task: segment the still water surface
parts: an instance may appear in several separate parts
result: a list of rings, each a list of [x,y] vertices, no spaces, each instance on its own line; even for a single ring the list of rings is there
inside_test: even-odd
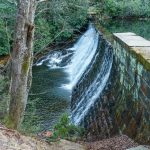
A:
[[[112,19],[114,20],[105,20],[105,22],[101,22],[102,25],[111,32],[113,33],[118,32],[132,32],[136,33],[136,34],[141,36],[147,39],[148,40],[150,40],[150,19],[146,20],[132,20],[134,19],[130,20],[118,20]]]
[[[53,69],[43,64],[44,65],[38,66],[34,66],[33,69],[33,81],[28,103],[25,116],[24,122],[22,127],[26,132],[35,133],[50,129],[55,125],[63,113],[69,113],[70,107],[70,99],[71,91],[68,90],[61,87],[63,84],[67,84],[69,82],[68,78],[68,74],[65,72],[63,68]]]

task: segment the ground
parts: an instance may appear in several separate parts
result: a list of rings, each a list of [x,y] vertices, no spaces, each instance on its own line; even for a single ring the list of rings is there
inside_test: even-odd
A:
[[[136,143],[131,139],[125,135],[121,135],[123,136],[116,136],[112,138],[106,139],[100,141],[92,142],[88,142],[87,145],[89,150],[126,150],[126,149],[138,146],[138,144]]]
[[[49,144],[39,139],[33,137],[29,137],[22,135],[16,131],[8,129],[1,125],[0,126],[0,150],[85,150],[85,146],[81,145],[77,143],[72,142],[64,140],[59,140],[61,141],[55,142],[49,143]]]
[[[56,142],[46,143],[45,141],[38,139],[34,137],[30,137],[22,135],[16,131],[8,129],[0,124],[0,150],[126,150],[130,148],[137,147],[135,148],[130,150],[149,150],[150,146],[149,148],[138,147],[137,148],[138,144],[136,143],[128,137],[124,135],[120,136],[116,136],[112,138],[106,139],[100,141],[92,142],[82,142],[76,143],[65,140],[60,140]]]

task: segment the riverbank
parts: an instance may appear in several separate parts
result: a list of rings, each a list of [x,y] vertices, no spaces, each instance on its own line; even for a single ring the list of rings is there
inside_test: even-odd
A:
[[[83,145],[76,143],[65,140],[60,140],[56,142],[54,142],[48,143],[42,140],[35,137],[30,137],[22,135],[18,132],[17,131],[8,129],[1,125],[0,126],[0,149],[3,150],[83,150],[87,149]]]
[[[8,129],[2,125],[0,123],[0,149],[3,150],[146,150],[150,149],[150,147],[149,147],[140,146],[131,139],[125,135],[116,136],[111,138],[93,142],[85,142],[81,141],[77,143],[65,140],[62,139],[56,142],[47,143],[42,139],[40,139],[36,137],[30,137],[22,135],[18,132],[14,130]]]

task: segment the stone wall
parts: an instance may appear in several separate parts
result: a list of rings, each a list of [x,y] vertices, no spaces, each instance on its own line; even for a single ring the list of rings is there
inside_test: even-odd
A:
[[[118,33],[114,35],[114,43],[112,43],[114,56],[113,60],[113,64],[110,75],[109,79],[103,91],[90,110],[87,114],[82,124],[86,128],[87,134],[87,139],[92,140],[96,140],[110,137],[118,133],[122,134],[126,134],[130,137],[143,144],[150,144],[150,42],[146,40],[141,37],[137,36],[133,33]],[[72,105],[72,109],[77,101],[77,97],[82,93],[82,89],[87,88],[87,83],[82,80],[84,82],[80,82],[80,86],[76,86],[75,92],[73,92]],[[107,40],[103,38],[103,43],[107,43]],[[91,76],[88,79],[89,82],[91,80]],[[90,72],[95,73],[94,69]],[[105,49],[103,46],[103,52]],[[99,65],[100,62],[96,64]]]
[[[150,143],[150,41],[145,40],[141,37],[137,36],[133,33],[118,33],[114,35],[114,53],[117,73],[116,76],[117,77],[114,82],[115,89],[111,89],[115,100],[115,104],[113,107],[113,112],[111,116],[115,129],[119,130],[120,133],[124,133],[135,139],[137,141],[143,143]]]
[[[93,106],[93,107],[87,115],[84,121],[84,125],[87,130],[87,138],[90,140],[94,140],[106,138],[114,135],[119,133],[122,134],[126,134],[138,142],[144,144],[150,144],[150,58],[150,42],[132,33],[124,33],[122,34],[114,34],[114,41],[113,46],[114,56],[113,65],[108,83],[99,98]]]

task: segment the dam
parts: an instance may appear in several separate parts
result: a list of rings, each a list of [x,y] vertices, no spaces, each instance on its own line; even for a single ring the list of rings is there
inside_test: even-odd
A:
[[[119,133],[120,134],[126,134],[130,137],[142,143],[150,143],[150,41],[147,40],[131,32],[121,33],[114,33],[112,37],[113,37],[111,42],[108,41],[100,31],[95,28],[94,24],[91,23],[86,31],[77,41],[72,47],[62,50],[52,51],[47,55],[43,57],[36,63],[36,67],[47,66],[53,74],[56,81],[60,80],[60,76],[62,78],[61,82],[61,86],[57,87],[53,86],[51,91],[54,91],[56,107],[63,108],[61,103],[59,107],[61,94],[64,96],[63,102],[67,99],[66,103],[67,110],[70,114],[70,118],[72,123],[78,126],[85,127],[87,139],[94,140],[107,138]],[[50,125],[49,120],[45,123],[43,122],[44,126]],[[71,105],[71,109],[69,110],[70,105]]]

